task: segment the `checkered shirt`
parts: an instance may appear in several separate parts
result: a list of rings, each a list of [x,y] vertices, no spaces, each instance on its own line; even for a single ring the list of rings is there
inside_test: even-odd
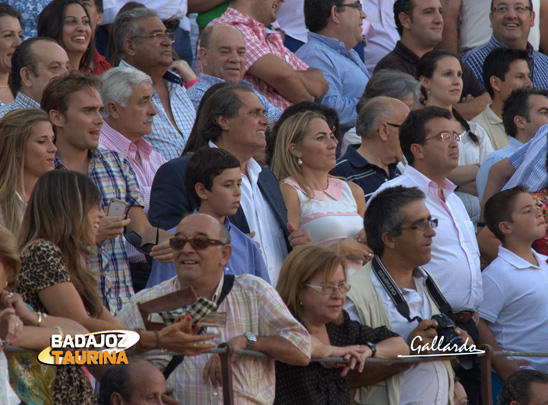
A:
[[[0,109],[0,119],[4,117],[7,113],[15,110],[27,108],[36,108],[40,109],[40,104],[26,95],[19,91],[13,102],[3,105]]]
[[[239,29],[243,34],[246,42],[247,53],[246,54],[246,72],[262,57],[268,54],[273,54],[286,61],[295,71],[304,71],[308,69],[308,65],[302,61],[284,46],[282,37],[279,32],[265,28],[264,24],[260,23],[252,18],[230,7],[229,7],[225,13],[220,17],[210,22],[210,25],[215,24],[224,23],[233,25]],[[273,87],[269,86],[266,92],[261,91],[259,85],[261,79],[248,73],[243,78],[250,83],[256,91],[262,94],[275,106],[282,112],[292,103],[279,94]],[[201,72],[201,64],[197,65],[197,71]]]
[[[97,254],[92,256],[88,264],[99,277],[99,295],[102,299],[105,306],[114,314],[134,295],[124,236],[120,236],[106,240],[97,249]],[[129,162],[119,154],[109,150],[98,148],[90,152],[88,175],[101,192],[102,197],[100,208],[106,210],[110,203],[110,198],[116,198],[126,202],[130,205],[144,206],[144,202],[138,187],[135,174]],[[55,168],[67,169],[56,156]]]
[[[225,328],[208,327],[204,334],[215,334],[214,343],[219,344],[249,331],[259,336],[282,336],[306,355],[310,357],[310,340],[309,333],[291,314],[274,288],[260,278],[247,274],[236,277],[232,289],[220,305],[217,312],[227,312],[227,323]],[[274,402],[275,384],[274,360],[265,358],[241,357],[233,363],[233,378],[234,402],[238,404],[265,404]],[[178,366],[168,379],[166,385],[174,388],[175,399],[183,404],[223,405],[222,387],[213,388],[211,383],[203,384],[203,369],[212,354],[203,354],[198,356],[186,356],[182,364]],[[122,324],[131,329],[145,327],[137,306],[137,302],[144,302],[173,292],[181,288],[179,280],[175,277],[153,287],[140,291],[122,309],[116,317]],[[212,299],[216,301],[222,289],[222,278]],[[165,357],[158,362],[166,366],[168,361]]]
[[[157,111],[157,115],[154,116],[151,133],[143,137],[152,147],[155,151],[159,153],[168,161],[175,158],[180,157],[192,129],[196,116],[196,111],[185,90],[181,83],[180,77],[171,71],[167,71],[163,77],[163,81],[169,93],[171,111],[176,124],[177,128],[174,127],[169,118],[159,96],[155,89],[152,100],[153,104]],[[119,66],[122,66],[135,68],[122,59]]]
[[[473,71],[476,77],[483,83],[483,64],[486,58],[493,49],[501,47],[507,48],[507,46],[492,35],[491,40],[482,46],[466,52],[461,56],[461,60],[467,64]],[[530,64],[531,78],[534,88],[544,89],[548,89],[548,56],[534,50],[531,44],[527,43],[527,51],[529,52]]]

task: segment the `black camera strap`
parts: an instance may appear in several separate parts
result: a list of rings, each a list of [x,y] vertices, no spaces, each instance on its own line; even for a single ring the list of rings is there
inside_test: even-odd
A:
[[[411,319],[409,307],[402,295],[399,287],[394,282],[392,278],[378,257],[376,255],[372,261],[372,268],[381,284],[395,305],[398,312],[410,322],[416,321],[420,322],[422,319],[417,316]],[[426,270],[425,272],[427,275],[426,283],[425,283],[429,293],[441,312],[453,319],[453,314],[451,306],[444,297],[439,289]]]

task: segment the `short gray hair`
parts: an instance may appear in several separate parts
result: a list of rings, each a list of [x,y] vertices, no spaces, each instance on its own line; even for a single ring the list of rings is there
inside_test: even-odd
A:
[[[382,70],[374,73],[367,84],[364,92],[357,105],[356,109],[358,113],[365,102],[373,97],[382,96],[394,98],[400,100],[408,98],[412,98],[414,102],[412,109],[418,107],[420,101],[421,91],[421,83],[411,75],[407,73],[399,71],[387,69]]]
[[[139,27],[138,20],[151,17],[158,17],[157,11],[146,8],[136,8],[132,10],[118,15],[114,20],[111,34],[114,40],[114,55],[121,59],[122,59],[126,56],[124,46],[125,39],[135,38],[138,42],[141,39],[136,38],[142,34]]]
[[[110,114],[108,110],[108,102],[113,101],[117,103],[122,107],[126,107],[129,99],[133,93],[134,86],[138,84],[145,83],[152,85],[152,81],[149,75],[135,68],[119,66],[109,69],[102,75],[103,83],[101,91],[101,95],[104,107],[103,114],[104,118],[108,118]]]
[[[361,108],[359,112],[356,124],[356,133],[363,138],[371,138],[382,122],[391,122],[395,113],[394,102],[400,101],[393,98],[380,96],[368,100]]]

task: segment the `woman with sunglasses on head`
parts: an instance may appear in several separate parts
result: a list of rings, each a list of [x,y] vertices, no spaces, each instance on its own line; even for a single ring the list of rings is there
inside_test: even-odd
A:
[[[409,353],[409,348],[402,338],[384,326],[374,329],[355,321],[350,320],[349,315],[342,309],[350,286],[347,282],[346,260],[330,250],[317,246],[304,246],[293,250],[288,256],[283,264],[277,286],[277,291],[292,313],[309,331],[312,339],[312,358],[343,357],[348,363],[328,363],[312,362],[306,367],[292,366],[276,361],[276,395],[275,404],[350,404],[350,390],[347,375],[350,370],[364,371],[364,360],[371,357],[380,358],[394,358],[400,354],[404,355]]]
[[[475,181],[478,170],[481,164],[493,149],[487,133],[478,123],[464,120],[453,106],[460,101],[463,85],[461,63],[457,57],[448,51],[440,50],[435,50],[425,54],[420,60],[417,69],[417,74],[426,94],[426,101],[428,106],[436,106],[448,109],[453,115],[452,121],[454,130],[459,137],[458,141],[459,149],[458,167],[447,178],[457,185],[457,194],[464,203],[472,221],[476,224],[480,215],[480,202],[477,196],[477,191]]]
[[[33,108],[16,110],[6,114],[0,122],[0,150],[2,154],[0,161],[0,225],[9,229],[14,235],[18,234],[21,223],[28,199],[39,177],[44,173],[54,169],[54,160],[57,149],[54,144],[55,136],[48,115],[43,110]]]
[[[93,61],[95,50],[92,28],[88,11],[79,0],[53,0],[41,11],[38,17],[37,27],[38,37],[49,37],[58,42],[61,47],[66,51],[69,58],[69,70],[78,70],[84,73],[94,73]]]
[[[349,268],[355,270],[372,259],[372,252],[364,241],[362,220],[365,210],[365,199],[363,191],[358,185],[330,176],[329,172],[336,166],[336,155],[337,139],[323,116],[313,111],[307,111],[290,116],[278,129],[275,147],[271,162],[272,170],[281,183],[280,187],[287,209],[288,222],[298,229],[307,229],[310,233],[313,243],[328,247],[349,260]]]

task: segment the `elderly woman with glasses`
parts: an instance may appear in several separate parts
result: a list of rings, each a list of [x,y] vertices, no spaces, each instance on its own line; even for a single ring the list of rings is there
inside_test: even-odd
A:
[[[458,188],[457,194],[463,202],[472,221],[477,224],[480,214],[480,205],[475,180],[480,165],[493,150],[489,137],[483,127],[476,123],[464,120],[453,106],[459,102],[461,98],[463,85],[461,63],[457,57],[448,51],[435,50],[425,54],[420,60],[416,70],[426,95],[426,102],[428,106],[436,106],[448,109],[453,115],[452,121],[454,130],[460,135],[457,140],[459,148],[458,167],[454,169],[448,177]]]
[[[409,349],[403,339],[384,326],[374,329],[355,321],[350,320],[349,315],[342,309],[346,298],[346,294],[350,289],[346,276],[346,260],[332,251],[318,246],[312,245],[298,248],[289,254],[282,267],[277,289],[280,295],[292,313],[309,330],[312,340],[312,358],[343,357],[346,363],[334,363],[312,362],[306,367],[292,366],[280,362],[276,362],[276,395],[275,404],[302,404],[306,403],[323,404],[350,404],[350,391],[347,376],[349,370],[363,371],[366,357],[392,358],[400,354],[407,354]]]

